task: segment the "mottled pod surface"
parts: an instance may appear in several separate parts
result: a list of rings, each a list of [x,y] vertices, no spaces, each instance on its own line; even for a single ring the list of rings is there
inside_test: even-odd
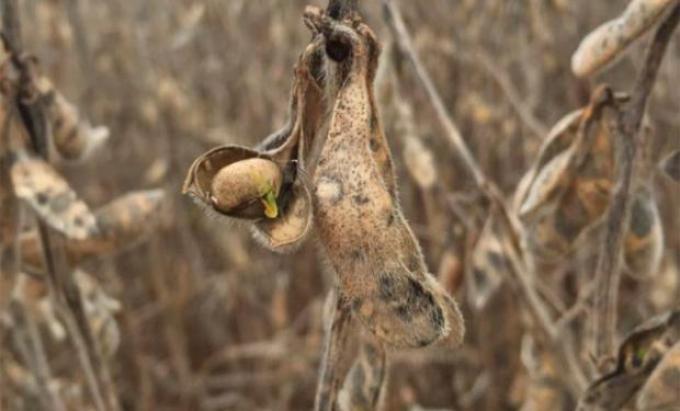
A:
[[[619,112],[618,103],[608,88],[601,88],[594,93],[592,103],[585,108],[568,115],[556,125],[546,141],[533,168],[529,171],[520,184],[515,199],[516,210],[525,227],[527,242],[535,256],[548,261],[558,260],[570,252],[579,237],[599,221],[607,210],[615,172],[615,156],[613,143]]]
[[[319,17],[319,31],[325,36],[331,82],[338,85],[326,142],[322,150],[313,180],[316,223],[321,241],[332,267],[339,277],[340,297],[348,300],[357,318],[381,340],[395,347],[418,347],[428,345],[450,334],[456,344],[461,342],[464,331],[463,320],[455,302],[427,271],[419,246],[391,190],[391,160],[384,140],[375,138],[383,135],[377,120],[379,116],[373,95],[372,71],[377,66],[378,44],[371,30],[360,22],[331,22]]]
[[[675,4],[676,0],[632,0],[622,14],[618,17],[601,25],[584,38],[572,58],[572,70],[578,77],[586,77],[594,74],[601,70],[621,56],[629,46],[639,38],[658,21],[668,7]]]
[[[29,205],[49,226],[62,233],[68,238],[79,239],[84,239],[96,234],[98,230],[95,217],[84,202],[77,195],[62,176],[55,171],[51,165],[40,159],[23,153],[17,153],[10,172],[15,194]]]

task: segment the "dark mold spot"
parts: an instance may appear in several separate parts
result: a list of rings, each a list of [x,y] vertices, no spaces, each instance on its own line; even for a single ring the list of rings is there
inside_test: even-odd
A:
[[[434,339],[433,338],[429,339],[425,338],[418,341],[418,343],[417,343],[419,347],[425,347],[431,344]]]
[[[554,223],[554,227],[561,236],[567,240],[570,241],[574,240],[581,232],[581,227],[569,218],[564,209],[559,209],[555,216]]]
[[[47,203],[48,199],[45,193],[44,193],[41,192],[36,195],[36,199],[39,205],[44,205]]]
[[[387,225],[388,227],[392,225],[394,222],[395,218],[394,214],[390,212],[390,213],[387,218]]]
[[[353,382],[353,396],[356,400],[364,397],[364,394],[362,390],[364,386],[365,382],[365,373],[363,367],[360,366],[355,368],[354,367],[352,380]]]
[[[442,330],[444,327],[444,322],[445,322],[443,313],[441,307],[435,305],[432,310],[430,316],[431,314],[430,319],[433,325],[436,330]]]
[[[652,211],[643,203],[642,199],[636,199],[631,212],[630,223],[630,227],[633,233],[638,237],[643,238],[649,234],[653,226]]]
[[[409,259],[407,267],[411,272],[417,272],[421,268],[420,264],[421,260],[419,253],[415,253],[409,257]]]
[[[408,305],[404,304],[398,306],[395,310],[397,315],[401,320],[405,322],[409,322],[412,320],[412,316]]]
[[[497,270],[504,270],[508,266],[508,262],[506,257],[500,252],[492,251],[487,252],[487,257],[493,267]]]
[[[380,145],[378,141],[374,138],[370,138],[369,141],[369,146],[371,150],[371,151],[376,152],[380,147]]]
[[[383,300],[393,300],[397,295],[397,286],[395,280],[391,274],[385,272],[379,279],[379,297]]]
[[[353,198],[354,203],[358,205],[364,205],[369,203],[370,201],[371,200],[367,197],[363,195],[354,195]]]
[[[326,52],[329,57],[334,61],[338,62],[342,62],[346,60],[350,55],[351,49],[351,45],[345,42],[340,39],[330,39],[326,45]]]
[[[71,202],[71,197],[69,192],[62,192],[51,199],[50,203],[50,207],[53,212],[58,214],[63,212],[67,210]]]
[[[475,282],[476,283],[478,287],[483,287],[487,285],[487,276],[485,271],[477,267],[474,267],[472,272]]]
[[[435,304],[432,294],[424,289],[421,283],[418,282],[410,278],[408,279],[407,300],[406,304],[407,304],[412,312],[417,313],[423,313]]]

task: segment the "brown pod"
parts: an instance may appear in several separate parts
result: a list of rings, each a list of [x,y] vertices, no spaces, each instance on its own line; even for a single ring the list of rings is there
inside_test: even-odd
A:
[[[70,263],[76,265],[87,260],[112,255],[123,251],[138,244],[157,228],[161,220],[160,209],[166,194],[161,190],[149,190],[129,193],[115,200],[109,204],[95,211],[95,217],[99,230],[96,234],[84,239],[67,239],[65,245],[67,257]],[[42,268],[42,253],[38,233],[32,231],[21,235],[20,241],[24,263],[31,267]]]
[[[325,101],[320,83],[323,76],[318,55],[321,43],[314,40],[302,54],[296,67],[290,103],[289,121],[283,128],[268,137],[254,149],[236,146],[217,147],[201,156],[192,164],[182,190],[203,204],[223,215],[240,219],[253,220],[252,228],[255,236],[263,245],[277,252],[286,252],[300,245],[311,231],[312,221],[312,202],[305,176],[314,172],[304,167],[309,162],[312,167],[315,162],[309,159],[314,141],[321,132],[325,109]],[[252,181],[253,174],[248,172],[254,167],[260,169],[266,183],[273,186],[269,197],[263,197],[261,181]],[[276,206],[278,212],[267,211],[266,203]],[[238,181],[234,181],[234,175],[246,176]]]
[[[540,150],[538,157],[530,169],[522,178],[515,191],[513,199],[513,208],[517,214],[522,207],[531,209],[532,207],[525,205],[528,196],[535,185],[534,181],[537,177],[538,172],[544,168],[548,162],[552,161],[558,154],[567,150],[578,132],[581,117],[583,113],[582,109],[570,113],[564,117],[552,128]]]
[[[584,109],[569,115],[556,126],[542,149],[537,162],[522,180],[515,196],[514,207],[524,225],[525,238],[535,257],[548,261],[562,258],[571,251],[577,239],[600,220],[607,208],[614,175],[614,152],[612,143],[619,111],[619,102],[623,99],[616,96],[605,86],[594,92],[591,104]]]
[[[46,103],[46,110],[54,146],[61,157],[67,160],[77,160],[85,158],[106,142],[109,137],[109,131],[107,127],[94,127],[86,120],[81,117],[77,108],[60,93],[46,77],[41,77],[37,83],[37,87]]]
[[[280,191],[283,178],[278,166],[267,156],[259,153],[254,150],[238,146],[224,146],[210,150],[196,159],[190,169],[183,188],[183,193],[188,194],[204,205],[212,207],[215,211],[228,216],[247,219],[257,219],[265,217],[263,204],[259,201],[258,188],[253,179],[258,176],[278,185],[274,190]],[[216,196],[215,189],[219,190],[220,199]],[[236,184],[232,191],[229,184]],[[251,172],[255,168],[257,173],[244,174]]]
[[[51,165],[42,160],[21,152],[16,154],[10,172],[15,194],[21,199],[28,203],[38,216],[50,226],[63,234],[68,238],[77,239],[86,239],[96,234],[98,230],[95,218],[87,206],[76,194],[63,177],[54,170]]]
[[[308,8],[305,17],[316,33],[322,33],[326,43],[328,67],[329,98],[334,104],[327,137],[320,154],[318,165],[313,176],[314,214],[320,240],[331,268],[337,273],[339,282],[339,297],[350,304],[356,318],[382,342],[393,347],[422,347],[444,340],[454,346],[462,342],[464,331],[463,319],[456,303],[428,271],[418,244],[402,213],[381,165],[391,165],[390,157],[378,156],[380,146],[371,140],[382,134],[381,123],[372,120],[379,117],[373,94],[373,68],[377,66],[379,46],[371,30],[360,21],[336,23],[314,9]]]
[[[595,74],[624,54],[627,48],[639,38],[658,21],[668,7],[675,4],[676,0],[632,0],[622,14],[617,18],[603,24],[585,37],[572,57],[572,70],[577,77],[585,77]]]

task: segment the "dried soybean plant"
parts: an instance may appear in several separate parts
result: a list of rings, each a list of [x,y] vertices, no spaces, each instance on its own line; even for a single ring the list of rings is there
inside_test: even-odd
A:
[[[1,348],[3,387],[19,392],[10,407],[22,408],[37,400],[42,409],[82,409],[119,410],[118,396],[109,369],[109,362],[119,346],[120,336],[114,314],[121,309],[119,302],[108,296],[95,277],[78,268],[82,262],[124,250],[142,240],[158,223],[163,194],[158,190],[131,193],[93,213],[65,179],[57,172],[52,160],[65,161],[85,160],[109,138],[107,127],[93,127],[40,71],[39,61],[22,50],[21,28],[16,1],[2,1],[3,58],[0,75],[1,95],[0,119],[3,128],[0,137],[0,307],[2,338],[9,336],[13,344]],[[43,337],[45,329],[56,342],[69,338],[77,356],[90,396],[68,394],[81,383],[61,375],[64,370],[53,370]],[[25,216],[24,209],[32,212]]]
[[[479,308],[486,304],[505,278],[509,278],[522,292],[540,330],[537,337],[526,334],[522,360],[530,372],[530,387],[525,406],[529,409],[560,409],[569,405],[561,385],[546,386],[543,382],[547,377],[566,385],[571,396],[581,397],[580,408],[617,410],[633,397],[663,357],[678,341],[673,320],[658,325],[656,336],[636,345],[632,355],[630,339],[637,341],[635,333],[621,344],[616,368],[587,384],[588,366],[578,357],[588,346],[577,346],[572,309],[555,323],[548,301],[551,297],[537,273],[565,266],[574,259],[599,257],[595,277],[581,282],[581,296],[573,308],[578,311],[595,294],[596,308],[590,313],[595,325],[598,350],[605,338],[613,339],[615,323],[610,312],[617,309],[619,258],[629,273],[638,278],[653,276],[659,268],[663,246],[661,223],[652,186],[654,167],[647,150],[651,133],[643,125],[646,103],[667,44],[677,22],[680,6],[676,1],[633,1],[620,18],[603,26],[586,38],[573,58],[573,70],[578,75],[585,76],[600,70],[619,55],[646,30],[661,22],[636,86],[629,98],[604,86],[595,89],[588,107],[567,115],[550,132],[533,166],[519,183],[511,203],[506,204],[481,172],[464,144],[460,133],[446,111],[437,91],[414,50],[406,27],[394,2],[385,0],[386,19],[401,50],[411,61],[441,121],[447,136],[481,189],[491,201],[492,209],[470,258],[467,280],[472,304]],[[675,154],[671,154],[662,164],[662,169],[673,179]],[[602,364],[608,352],[597,351],[598,364]],[[662,398],[668,388],[662,385],[658,389]],[[580,342],[588,341],[582,326]],[[672,407],[680,406],[680,399],[675,398]],[[590,245],[603,243],[602,251]],[[567,374],[557,372],[563,367],[569,370]],[[678,312],[670,312],[667,317],[674,318]]]
[[[201,203],[226,216],[253,220],[252,227],[265,246],[277,251],[287,251],[303,242],[312,226],[328,268],[337,275],[337,287],[329,296],[325,347],[320,371],[315,410],[336,409],[353,317],[366,329],[359,356],[347,375],[338,404],[343,409],[373,409],[377,407],[385,376],[385,348],[423,348],[438,342],[454,347],[462,342],[464,331],[463,320],[456,303],[428,271],[419,246],[400,209],[392,161],[382,126],[373,89],[381,47],[371,29],[364,23],[351,2],[331,2],[327,11],[308,6],[304,18],[314,37],[296,65],[288,125],[254,149],[230,146],[213,149],[197,159],[190,170],[183,190]]]

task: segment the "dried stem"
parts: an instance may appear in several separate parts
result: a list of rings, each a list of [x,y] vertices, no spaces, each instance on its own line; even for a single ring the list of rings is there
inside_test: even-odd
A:
[[[502,91],[506,96],[511,106],[516,112],[519,117],[531,131],[534,137],[541,140],[547,136],[549,130],[534,114],[520,96],[511,79],[507,73],[500,70],[498,66],[488,54],[477,50],[470,59],[471,62],[485,71],[494,79]]]
[[[79,291],[64,261],[63,249],[58,245],[63,245],[59,238],[54,238],[50,230],[42,220],[38,219],[38,225],[47,271],[47,280],[51,298],[53,302],[69,327],[69,334],[73,341],[85,372],[93,399],[98,410],[118,410],[115,392],[108,370],[92,336]],[[48,140],[46,116],[41,100],[34,98],[33,81],[33,67],[24,58],[21,40],[21,28],[17,0],[2,0],[3,25],[5,40],[12,57],[12,62],[20,72],[18,94],[13,104],[17,107],[31,140],[33,151],[48,161]],[[104,398],[102,387],[106,390]],[[8,110],[9,114],[15,110]]]
[[[16,339],[21,346],[19,350],[26,364],[32,371],[36,381],[36,388],[39,392],[40,400],[43,404],[44,409],[53,409],[59,411],[65,411],[66,407],[62,399],[55,390],[49,383],[51,379],[51,373],[43,341],[39,329],[27,307],[13,300],[9,305],[9,311],[18,326],[16,332]],[[24,327],[23,333],[19,330]]]
[[[335,411],[338,391],[342,382],[343,376],[339,373],[341,355],[345,351],[349,330],[349,325],[351,317],[350,309],[343,300],[336,292],[332,292],[333,308],[329,316],[325,339],[324,350],[322,356],[314,409],[316,411]]]
[[[605,236],[597,266],[596,274],[597,288],[592,323],[592,334],[595,358],[600,359],[600,365],[604,365],[613,354],[617,317],[618,292],[621,274],[620,265],[625,228],[630,214],[631,196],[637,172],[642,162],[642,149],[644,134],[640,132],[641,125],[646,109],[648,100],[656,80],[659,69],[671,37],[680,20],[680,4],[677,4],[658,29],[648,50],[643,68],[638,77],[632,95],[632,99],[628,109],[621,114],[617,135],[618,149],[618,167],[615,187],[611,197],[611,205],[606,218]]]
[[[395,39],[399,50],[410,60],[414,67],[417,75],[431,102],[451,144],[453,145],[468,171],[472,174],[476,184],[485,192],[488,181],[465,142],[457,126],[449,115],[445,105],[425,67],[418,56],[399,10],[391,0],[383,0],[386,21]]]

